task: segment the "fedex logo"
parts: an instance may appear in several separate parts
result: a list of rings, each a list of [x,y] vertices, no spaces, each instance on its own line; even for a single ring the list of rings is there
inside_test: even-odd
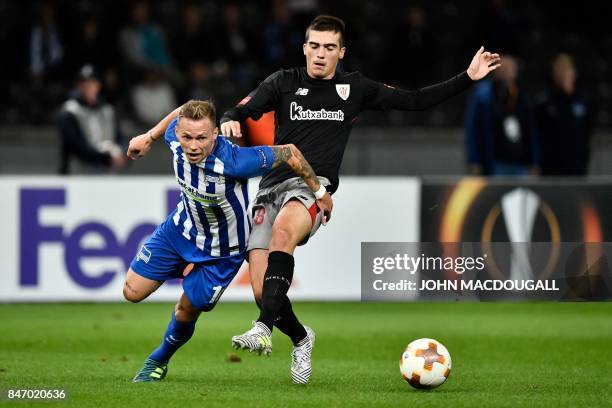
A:
[[[133,258],[137,253],[140,243],[153,232],[157,225],[150,223],[137,224],[128,234],[127,238],[122,242],[110,226],[102,222],[93,220],[84,222],[69,230],[60,224],[43,225],[40,215],[42,209],[48,207],[66,207],[66,191],[62,188],[22,188],[19,193],[20,207],[20,227],[19,236],[20,244],[19,263],[20,269],[19,282],[21,286],[38,286],[40,271],[44,266],[39,263],[39,250],[42,245],[50,243],[59,243],[64,245],[64,261],[66,270],[71,279],[80,286],[86,288],[98,288],[106,286],[114,279],[118,271],[114,270],[108,270],[100,271],[94,274],[82,269],[80,261],[87,258],[118,258],[122,260],[125,268],[121,273],[127,270]],[[103,243],[99,248],[88,248],[81,245],[84,238],[91,234],[96,234]],[[169,190],[166,194],[166,205],[169,213],[175,206],[179,199],[179,190]]]

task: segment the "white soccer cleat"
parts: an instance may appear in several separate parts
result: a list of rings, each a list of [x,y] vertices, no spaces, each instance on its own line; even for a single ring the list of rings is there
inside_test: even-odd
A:
[[[304,326],[307,336],[304,340],[302,340],[298,346],[294,346],[292,352],[292,358],[291,373],[292,381],[297,384],[304,384],[308,383],[312,371],[311,364],[311,359],[312,351],[316,337],[314,332],[311,328]]]
[[[252,328],[243,334],[232,337],[232,346],[236,349],[248,350],[250,352],[255,352],[260,355],[262,354],[268,356],[272,353],[272,342],[271,333],[267,326],[263,323],[253,321],[253,328]]]

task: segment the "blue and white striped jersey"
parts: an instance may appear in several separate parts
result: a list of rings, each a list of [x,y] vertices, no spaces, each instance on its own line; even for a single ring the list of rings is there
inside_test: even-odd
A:
[[[185,156],[175,133],[176,118],[166,130],[165,141],[173,152],[175,174],[181,189],[181,200],[171,217],[173,225],[178,233],[188,240],[204,253],[204,258],[215,258],[231,256],[243,253],[246,249],[251,227],[250,218],[247,213],[249,202],[246,179],[261,175],[271,169],[274,159],[272,149],[268,146],[260,146],[244,148],[234,145],[224,137],[218,135],[212,152],[199,164],[190,164]],[[183,243],[177,243],[180,248]]]

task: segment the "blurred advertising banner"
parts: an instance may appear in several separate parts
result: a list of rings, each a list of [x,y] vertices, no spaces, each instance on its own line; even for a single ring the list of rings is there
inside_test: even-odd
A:
[[[612,219],[609,215],[609,210],[612,205],[612,180],[592,181],[588,179],[548,179],[530,181],[529,179],[468,178],[453,180],[437,178],[423,179],[421,199],[421,242],[591,242],[595,243],[612,241]]]
[[[124,275],[142,243],[176,205],[179,199],[178,187],[173,177],[80,177],[2,176],[0,180],[0,222],[0,302],[25,301],[121,301]],[[414,178],[366,178],[344,177],[334,198],[334,209],[330,223],[318,231],[304,247],[298,247],[295,253],[296,263],[294,282],[290,291],[292,298],[306,300],[358,300],[360,296],[360,247],[362,241],[417,241],[419,237],[419,201],[420,182]],[[226,300],[252,300],[249,275],[243,269],[222,297]],[[168,282],[152,295],[151,300],[176,301],[181,292],[180,280]],[[256,192],[256,180],[249,184],[251,200]]]
[[[423,242],[419,243],[362,243],[362,301],[453,300],[480,300],[487,301],[516,300],[612,300],[612,243],[494,242],[472,242],[456,243]]]

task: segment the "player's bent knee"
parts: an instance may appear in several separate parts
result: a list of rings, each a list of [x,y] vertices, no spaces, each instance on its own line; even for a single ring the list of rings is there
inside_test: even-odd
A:
[[[127,282],[126,282],[123,287],[123,295],[126,300],[133,303],[137,303],[143,300],[145,297],[141,295],[132,288],[131,288]]]
[[[191,321],[196,320],[200,313],[200,310],[194,307],[187,307],[178,302],[175,308],[175,316],[177,321],[186,323]]]

